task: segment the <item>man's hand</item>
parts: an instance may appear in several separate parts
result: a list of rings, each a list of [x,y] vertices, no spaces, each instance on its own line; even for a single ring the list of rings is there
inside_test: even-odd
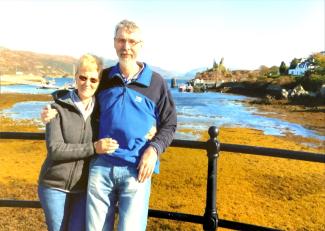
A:
[[[44,124],[49,123],[47,122],[51,122],[49,121],[54,118],[57,114],[58,113],[56,109],[52,109],[50,105],[48,104],[47,106],[42,109],[41,114],[41,119]]]
[[[115,140],[111,138],[103,138],[94,143],[94,146],[97,154],[110,154],[114,152],[119,146],[119,145],[116,140]]]
[[[137,165],[138,173],[138,180],[141,184],[142,183],[147,179],[151,177],[154,170],[155,165],[158,158],[158,156],[155,149],[151,146],[149,146],[144,152],[142,156],[138,166]]]

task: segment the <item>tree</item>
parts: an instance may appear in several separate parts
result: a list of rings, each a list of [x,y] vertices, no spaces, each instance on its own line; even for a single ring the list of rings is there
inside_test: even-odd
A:
[[[279,74],[279,67],[275,66],[273,66],[269,68],[268,72],[268,76],[278,76]]]
[[[266,76],[269,70],[269,68],[267,66],[263,65],[261,65],[260,68],[260,75],[261,77]]]
[[[213,65],[213,69],[217,69],[218,68],[218,64],[216,62],[214,58]]]
[[[311,55],[310,58],[315,64],[316,65],[321,67],[325,67],[325,55],[321,53],[315,53]]]
[[[224,65],[223,66],[224,58],[222,57],[219,63],[218,69],[221,73],[225,74],[227,71]]]
[[[289,69],[295,69],[299,63],[300,61],[300,59],[295,58],[291,61]]]
[[[288,69],[284,61],[282,61],[279,68],[280,75],[286,75],[287,73],[287,69]]]
[[[325,57],[324,53],[322,53],[318,52],[320,53],[315,53],[310,56],[309,59],[314,65],[315,67],[314,72],[317,74],[325,76]]]
[[[219,65],[223,65],[224,58],[222,57],[219,63]]]

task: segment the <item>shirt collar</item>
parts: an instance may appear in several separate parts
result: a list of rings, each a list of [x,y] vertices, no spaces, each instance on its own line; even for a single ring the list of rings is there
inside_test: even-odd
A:
[[[126,84],[133,82],[139,83],[145,86],[149,87],[150,85],[152,75],[152,71],[147,64],[143,62],[143,65],[141,69],[136,76],[133,76],[130,82],[126,82]],[[120,77],[123,81],[124,79],[124,77],[123,77],[119,67],[119,66],[118,62],[112,69],[109,74],[109,76],[110,78],[116,76]],[[134,78],[135,77],[137,78]]]
[[[128,78],[121,73],[121,77],[122,76],[125,83],[128,84],[132,82],[135,82],[138,78],[140,74],[144,68],[144,65],[142,64],[140,69],[135,75],[130,77],[131,78]]]
[[[95,97],[93,96],[86,109],[84,105],[77,94],[77,91],[71,91],[71,98],[73,102],[78,109],[82,115],[85,121],[89,117],[92,112],[94,108],[95,101]]]

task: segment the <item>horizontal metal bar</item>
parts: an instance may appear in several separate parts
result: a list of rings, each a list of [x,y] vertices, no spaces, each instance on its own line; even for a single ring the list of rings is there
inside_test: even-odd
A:
[[[178,147],[194,149],[202,149],[206,150],[207,146],[206,142],[198,141],[182,140],[174,139],[171,144],[170,146],[174,147]]]
[[[41,205],[39,201],[35,201],[21,200],[11,200],[1,199],[0,202],[0,207],[8,207],[25,208],[41,208]]]
[[[164,211],[156,210],[149,209],[149,217],[161,218],[164,219],[175,220],[194,223],[203,224],[203,220],[204,221],[202,216],[200,216],[189,214],[180,213]],[[0,202],[0,207],[4,207],[23,208],[41,208],[41,205],[39,201],[19,200],[1,199]]]
[[[17,139],[34,140],[45,140],[45,133],[27,132],[0,132],[0,139]]]
[[[218,227],[220,227],[234,230],[249,231],[280,231],[280,229],[277,229],[265,227],[254,225],[238,222],[225,220],[221,219],[219,219],[218,222]]]
[[[204,224],[204,218],[203,216],[188,214],[174,212],[164,211],[149,209],[148,217],[151,217],[171,220],[187,222],[199,224]],[[218,223],[218,227],[227,228],[236,230],[259,231],[275,231],[279,229],[275,229],[264,227],[248,224],[238,222],[219,219]],[[39,201],[17,200],[3,200],[3,198],[0,202],[0,207],[4,207],[27,208],[41,208],[41,205]]]
[[[172,212],[164,211],[149,209],[149,214],[148,212],[149,217],[152,217],[164,219],[173,220],[187,222],[195,223],[199,224],[203,224],[204,222],[204,218],[203,216],[188,214]]]
[[[298,151],[294,151],[282,149],[269,148],[252,146],[242,145],[231,144],[221,143],[220,146],[220,150],[223,151],[242,153],[257,155],[274,157],[285,158],[315,162],[325,163],[325,155],[323,154],[307,152]]]
[[[325,163],[325,155],[323,154],[307,152],[298,151],[294,151],[282,149],[269,148],[253,146],[232,144],[220,143],[220,150],[225,151],[237,153],[242,153],[256,155],[275,157],[292,159],[308,161],[312,162],[316,162]],[[38,140],[45,140],[45,133],[16,132],[0,132],[0,139],[15,139]],[[206,150],[207,146],[206,147],[206,142],[198,141],[181,140],[175,139],[170,146],[174,147],[178,147],[194,149],[202,149]]]

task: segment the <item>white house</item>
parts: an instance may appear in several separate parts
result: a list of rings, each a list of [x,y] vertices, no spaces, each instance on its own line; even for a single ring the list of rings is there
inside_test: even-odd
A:
[[[305,59],[302,59],[300,63],[298,63],[296,67],[297,68],[291,69],[288,70],[288,74],[291,75],[299,76],[304,75],[307,70],[312,69],[314,68],[313,64]]]
[[[194,79],[194,85],[201,84],[203,84],[205,81],[202,79]]]

